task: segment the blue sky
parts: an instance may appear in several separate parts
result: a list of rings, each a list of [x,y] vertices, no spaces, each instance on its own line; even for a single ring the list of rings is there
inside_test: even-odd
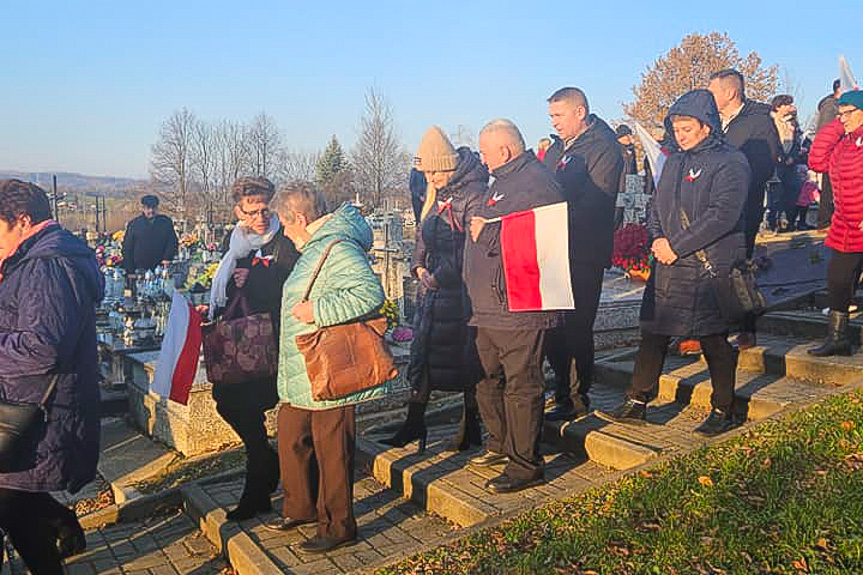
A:
[[[768,64],[778,64],[799,86],[801,115],[807,118],[838,73],[837,56],[844,52],[859,80],[863,74],[863,49],[858,35],[837,22],[859,20],[860,0],[801,4],[774,1],[713,3],[715,14],[696,2],[499,2],[463,0],[459,2],[248,2],[73,2],[0,0],[0,22],[4,22],[0,67],[5,80],[0,96],[0,170],[73,171],[98,175],[146,177],[150,153],[161,122],[183,105],[205,119],[247,121],[262,110],[276,118],[289,149],[320,150],[334,133],[346,148],[354,143],[365,90],[374,85],[391,101],[400,135],[409,150],[415,149],[424,130],[434,123],[452,131],[462,124],[475,133],[489,119],[504,116],[517,121],[530,143],[549,132],[545,98],[562,85],[577,85],[586,90],[593,110],[610,120],[622,117],[621,103],[631,99],[631,89],[649,64],[691,32],[727,31],[744,54],[755,49]]]

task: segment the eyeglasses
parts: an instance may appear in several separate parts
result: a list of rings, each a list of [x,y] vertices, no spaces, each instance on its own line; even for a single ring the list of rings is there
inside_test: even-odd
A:
[[[837,115],[838,115],[839,118],[844,118],[849,117],[854,113],[860,111],[862,111],[858,108],[853,108],[843,111],[839,111]]]
[[[268,208],[262,208],[258,210],[251,211],[247,211],[240,207],[239,209],[242,214],[250,219],[253,219],[259,216],[265,218],[269,217],[271,214],[271,210]]]

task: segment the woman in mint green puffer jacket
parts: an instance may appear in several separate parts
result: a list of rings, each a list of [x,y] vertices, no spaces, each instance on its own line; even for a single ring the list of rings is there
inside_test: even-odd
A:
[[[313,399],[304,359],[297,347],[295,339],[297,335],[312,332],[319,328],[344,323],[370,314],[379,309],[385,298],[379,279],[373,273],[368,261],[367,252],[372,246],[372,230],[356,208],[346,204],[324,218],[328,218],[312,235],[301,249],[301,256],[283,287],[283,296],[278,383],[280,400],[298,408],[320,410],[367,401],[385,395],[391,386],[386,384],[333,401],[317,401]],[[321,272],[314,285],[309,298],[314,306],[314,324],[301,323],[290,311],[301,299],[326,247],[336,239],[351,240],[336,245],[329,255]]]

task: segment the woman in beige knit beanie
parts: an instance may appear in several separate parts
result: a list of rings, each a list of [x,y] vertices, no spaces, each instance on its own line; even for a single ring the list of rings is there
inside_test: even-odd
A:
[[[439,127],[433,126],[422,137],[415,159],[415,167],[425,174],[428,184],[426,196],[417,228],[416,244],[411,270],[421,283],[418,298],[407,378],[412,388],[406,421],[395,435],[384,440],[385,444],[402,447],[418,439],[420,451],[424,450],[427,433],[424,416],[431,390],[464,392],[465,405],[460,432],[447,448],[453,450],[464,450],[481,445],[481,432],[474,388],[482,374],[468,322],[470,313],[462,273],[464,242],[470,216],[482,200],[487,189],[488,173],[476,154],[467,147],[455,149],[446,135]]]

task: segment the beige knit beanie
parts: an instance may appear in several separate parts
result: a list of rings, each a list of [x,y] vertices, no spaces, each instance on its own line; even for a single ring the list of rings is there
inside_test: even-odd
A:
[[[423,136],[415,160],[415,168],[420,171],[425,172],[454,171],[457,166],[458,154],[446,135],[439,127],[433,125]]]

